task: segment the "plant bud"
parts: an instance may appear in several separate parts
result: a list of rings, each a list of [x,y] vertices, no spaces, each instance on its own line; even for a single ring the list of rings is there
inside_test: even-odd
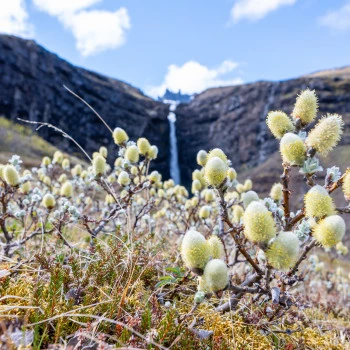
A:
[[[15,187],[19,185],[19,181],[20,181],[19,175],[15,167],[11,165],[6,165],[3,171],[4,177],[4,179],[8,185]]]
[[[149,142],[146,138],[139,138],[137,141],[137,146],[140,154],[144,156],[145,156],[149,153],[151,146]]]
[[[237,176],[237,174],[234,168],[229,168],[227,172],[227,176],[230,181],[232,181],[236,180]]]
[[[63,158],[62,164],[62,168],[66,170],[68,170],[70,167],[70,163],[69,159],[65,158],[64,160]]]
[[[82,170],[82,166],[80,164],[76,164],[74,168],[71,171],[72,175],[75,176],[79,176],[81,174]]]
[[[318,242],[325,248],[330,248],[332,247],[341,241],[344,235],[346,230],[346,226],[343,218],[338,215],[331,215],[320,221],[314,228],[313,232],[313,236],[316,240]]]
[[[254,191],[248,191],[242,195],[243,199],[243,202],[244,208],[247,208],[250,203],[255,201],[259,201],[259,197],[257,193]]]
[[[123,158],[122,157],[118,157],[118,159],[117,157],[114,163],[114,166],[117,167],[121,167],[123,162]]]
[[[106,170],[106,160],[102,155],[98,155],[93,159],[92,164],[93,168],[93,172],[95,176],[100,176],[104,174]]]
[[[202,186],[201,182],[198,180],[194,180],[192,183],[192,190],[191,188],[192,193],[195,193],[201,190]]]
[[[158,171],[153,171],[149,176],[149,180],[153,182],[154,183],[156,183],[160,181],[161,180],[161,176]]]
[[[59,164],[61,164],[63,160],[63,156],[62,152],[58,151],[56,151],[53,156],[53,162]]]
[[[48,186],[51,186],[51,180],[49,176],[44,176],[42,180],[43,183]]]
[[[225,252],[223,243],[217,235],[212,235],[207,241],[210,251],[210,255],[212,259],[224,259],[225,257]]]
[[[205,205],[206,206],[201,207],[201,208],[199,212],[199,217],[203,219],[207,219],[210,215],[211,209],[210,211],[210,207]]]
[[[332,115],[328,115],[327,117],[323,117],[311,131],[310,131],[306,141],[307,146],[312,148],[321,154],[326,155],[337,145],[341,138],[343,131],[343,127],[344,123],[342,117],[339,115],[336,114]]]
[[[46,157],[43,157],[42,161],[42,165],[47,167],[47,166],[51,164],[51,159],[49,157],[45,156]]]
[[[252,180],[248,179],[246,181],[245,179],[244,186],[244,192],[249,191],[252,189],[253,185]]]
[[[117,182],[121,186],[128,186],[130,183],[130,178],[127,172],[123,171],[119,174]]]
[[[302,166],[305,160],[306,148],[305,144],[299,136],[291,133],[286,133],[282,138],[280,142],[280,150],[282,157],[283,161],[291,165]]]
[[[237,192],[241,194],[242,193],[245,191],[244,185],[242,184],[237,184],[236,188]]]
[[[114,204],[115,202],[115,201],[112,195],[111,194],[107,194],[105,198],[105,203],[108,205]]]
[[[158,147],[154,145],[152,147],[151,145],[148,155],[149,159],[152,160],[156,159],[158,154]]]
[[[277,237],[270,245],[265,254],[268,261],[271,266],[278,270],[285,271],[293,266],[296,262],[298,258],[299,252],[299,241],[296,235],[292,232],[281,232]]]
[[[207,263],[210,257],[210,251],[209,246],[207,242],[202,234],[194,230],[189,230],[185,235],[182,242],[181,249],[181,254],[184,262],[187,267],[195,272],[199,272],[198,270],[203,270]]]
[[[205,166],[206,164],[208,155],[206,151],[202,150],[200,150],[197,154],[197,164],[201,166]]]
[[[342,188],[344,195],[345,199],[348,201],[350,201],[350,170],[347,170],[347,171],[344,177],[343,181]]]
[[[314,90],[307,89],[302,91],[298,97],[297,97],[295,105],[293,110],[292,115],[295,120],[300,118],[302,125],[306,125],[312,122],[316,117],[317,112],[318,108],[318,99],[316,95]]]
[[[270,196],[274,201],[279,202],[282,200],[283,196],[283,188],[282,184],[278,183],[275,183],[272,187],[270,192]]]
[[[208,160],[205,167],[205,177],[206,181],[208,184],[216,187],[220,185],[225,180],[227,172],[227,163],[220,158],[216,157],[215,157],[208,159]]]
[[[207,203],[211,202],[215,199],[215,195],[213,190],[209,189],[207,189],[205,193],[205,197],[204,195],[205,200]]]
[[[58,180],[60,183],[64,183],[67,179],[67,175],[65,174],[61,174]]]
[[[339,254],[344,256],[348,254],[348,247],[346,246],[341,242],[340,242],[336,244],[336,247],[335,247]]]
[[[268,243],[270,239],[274,238],[276,235],[276,230],[274,220],[271,213],[267,209],[262,203],[255,201],[249,204],[243,216],[244,224],[244,234],[248,240],[258,243]]]
[[[129,138],[126,132],[121,128],[117,127],[118,128],[115,128],[113,132],[113,136],[114,142],[118,145],[120,145],[128,141],[129,139]]]
[[[101,155],[105,158],[107,158],[108,154],[108,151],[106,147],[102,146],[101,146],[99,150],[100,155]]]
[[[306,194],[304,198],[305,206],[305,212],[307,217],[320,218],[334,214],[334,204],[332,199],[329,195],[326,189],[319,185],[315,185]]]
[[[220,149],[219,148],[215,148],[208,153],[207,157],[207,161],[215,157],[220,158],[226,165],[227,163],[227,157],[224,152]]]
[[[220,259],[214,259],[209,261],[205,267],[203,277],[205,283],[212,292],[217,292],[222,290],[226,288],[229,282],[228,269],[224,261]]]
[[[4,180],[4,173],[5,165],[1,164],[0,165],[0,179]]]
[[[191,199],[193,207],[195,207],[199,204],[199,200],[198,197],[194,197]]]
[[[236,223],[240,223],[242,216],[243,218],[244,213],[244,209],[239,205],[235,205],[233,208],[233,222]]]
[[[60,192],[60,195],[64,197],[71,197],[73,194],[73,186],[71,182],[69,181],[67,181],[62,184]]]
[[[32,187],[31,183],[32,182],[28,181],[24,183],[23,183],[20,188],[22,193],[24,194],[28,194],[31,191]]]
[[[127,147],[125,154],[125,159],[132,163],[137,163],[139,160],[139,151],[137,146],[133,145]]]
[[[193,171],[192,176],[192,180],[196,180],[200,181],[200,182],[204,187],[206,184],[203,174],[202,173],[202,172],[197,169]]]
[[[267,120],[267,124],[269,128],[272,133],[277,139],[281,139],[284,135],[285,134],[289,132],[294,132],[295,128],[291,120],[287,115],[287,114],[281,111],[272,111],[268,113]]]
[[[46,193],[43,198],[42,203],[44,207],[50,210],[54,208],[56,204],[56,201],[53,195],[49,193]]]

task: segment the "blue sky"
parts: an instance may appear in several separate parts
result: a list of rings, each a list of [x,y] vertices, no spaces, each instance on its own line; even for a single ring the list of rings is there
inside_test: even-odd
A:
[[[162,92],[167,87],[189,93],[199,92],[211,86],[220,86],[259,80],[281,80],[295,77],[318,70],[350,65],[350,0],[178,0],[174,1],[158,0],[0,0],[0,31],[34,39],[40,44],[74,64],[126,81],[154,96]]]

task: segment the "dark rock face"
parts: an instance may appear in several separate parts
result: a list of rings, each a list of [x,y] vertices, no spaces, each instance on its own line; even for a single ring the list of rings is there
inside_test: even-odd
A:
[[[295,102],[296,97],[300,90],[308,87],[315,90],[319,97],[319,116],[328,113],[337,113],[343,116],[346,124],[341,144],[350,144],[350,76],[341,70],[323,74],[280,82],[260,82],[236,86],[210,89],[198,95],[187,105],[183,104],[179,105],[176,111],[177,119],[177,137],[179,141],[179,161],[181,168],[181,177],[188,187],[191,180],[191,173],[196,166],[195,162],[197,152],[201,149],[209,150],[216,147],[222,148],[232,162],[234,167],[241,172],[255,167],[267,161],[272,154],[278,149],[278,144],[266,126],[266,117],[269,110],[283,110],[287,113],[291,113]]]
[[[14,121],[18,117],[35,121],[48,122],[64,130],[82,145],[90,154],[103,145],[109,148],[111,162],[116,155],[116,148],[109,132],[102,123],[93,113],[90,109],[64,89],[63,85],[67,86],[87,101],[105,120],[112,129],[118,126],[124,128],[132,140],[136,140],[140,135],[146,137],[159,148],[159,155],[155,165],[165,178],[169,178],[169,162],[168,155],[169,145],[168,106],[150,99],[139,90],[123,82],[94,73],[74,66],[54,55],[32,41],[25,40],[12,36],[0,35],[0,114]],[[73,143],[51,129],[43,128],[39,132],[41,136],[63,150],[78,154],[79,150]]]

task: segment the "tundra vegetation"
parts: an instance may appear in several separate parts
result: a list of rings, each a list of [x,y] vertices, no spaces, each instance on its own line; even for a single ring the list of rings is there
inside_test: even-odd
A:
[[[108,162],[108,150],[103,146],[90,157],[88,165],[57,150],[51,157],[44,156],[39,167],[24,169],[20,156],[13,155],[6,164],[0,165],[0,232],[1,246],[0,287],[1,345],[5,348],[79,348],[187,349],[349,349],[349,264],[341,258],[349,252],[343,242],[346,226],[343,216],[350,212],[350,206],[337,207],[332,198],[333,191],[343,191],[346,202],[350,202],[350,168],[342,174],[336,165],[327,169],[325,178],[321,178],[322,167],[317,156],[331,152],[341,138],[343,121],[340,115],[326,115],[317,121],[318,105],[315,92],[308,89],[298,95],[291,117],[282,111],[272,111],[267,116],[267,125],[280,144],[282,181],[273,185],[269,196],[264,198],[254,191],[251,179],[239,181],[230,161],[221,149],[199,150],[190,194],[186,188],[162,177],[157,171],[150,171],[151,161],[157,158],[158,148],[143,137],[133,142],[125,130],[108,128],[115,142],[118,155],[112,166]],[[290,181],[293,176],[303,177],[308,187],[302,203],[297,202],[290,188]]]

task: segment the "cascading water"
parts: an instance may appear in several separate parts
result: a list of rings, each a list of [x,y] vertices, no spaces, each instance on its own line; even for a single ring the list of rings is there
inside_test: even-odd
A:
[[[180,173],[178,159],[177,137],[176,136],[176,116],[175,111],[177,106],[177,102],[173,101],[167,101],[170,105],[168,117],[170,129],[170,175],[173,180],[174,180],[175,184],[179,184],[180,182]]]

